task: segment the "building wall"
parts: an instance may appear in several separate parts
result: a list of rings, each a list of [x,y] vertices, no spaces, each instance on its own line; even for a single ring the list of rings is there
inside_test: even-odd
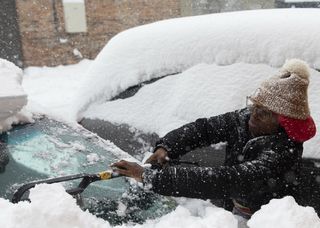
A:
[[[267,8],[274,8],[275,0],[245,0],[241,1],[235,0],[85,0],[87,27],[87,32],[83,33],[65,33],[63,5],[61,0],[16,0],[16,4],[21,38],[23,58],[22,58],[24,66],[54,66],[62,64],[70,64],[78,62],[82,58],[94,59],[99,52],[112,37],[124,30],[136,26],[164,19],[178,17],[239,10],[243,10]]]
[[[16,4],[20,27],[24,66],[29,66],[53,66],[63,64],[70,64],[78,62],[82,58],[86,58],[93,59],[103,47],[113,36],[122,31],[131,27],[148,23],[163,19],[178,17],[180,16],[180,0],[85,0],[87,25],[87,32],[71,34],[65,32],[62,0],[16,0]],[[82,57],[74,52],[75,48],[81,53]]]

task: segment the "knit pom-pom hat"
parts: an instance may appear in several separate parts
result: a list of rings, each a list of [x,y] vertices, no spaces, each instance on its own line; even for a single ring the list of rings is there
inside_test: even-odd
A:
[[[310,114],[308,102],[308,93],[309,78],[310,74],[308,65],[301,60],[296,59],[292,59],[287,61],[280,70],[278,74],[263,82],[253,95],[248,98],[255,103],[263,106],[275,113],[279,115],[278,120],[279,124],[284,128],[289,138],[298,142],[304,142],[312,138],[316,133],[316,126]]]
[[[253,95],[249,97],[252,102],[259,104],[276,113],[291,118],[305,120],[310,116],[310,112],[308,102],[308,98],[307,91],[309,83],[309,67],[304,61],[296,59],[292,59],[287,61],[280,70],[278,74],[263,82]]]

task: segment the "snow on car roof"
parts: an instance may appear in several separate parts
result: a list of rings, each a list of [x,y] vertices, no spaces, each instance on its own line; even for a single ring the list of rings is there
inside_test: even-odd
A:
[[[280,67],[287,58],[300,58],[306,61],[314,68],[320,68],[320,20],[320,9],[272,9],[270,10],[263,10],[241,11],[180,18],[161,21],[133,28],[118,34],[105,46],[89,69],[79,97],[79,107],[82,111],[92,102],[98,100],[106,100],[131,86],[147,80],[169,74],[180,72],[200,63],[215,63],[219,65],[228,65],[239,62],[257,64],[262,63],[274,67]]]
[[[169,131],[197,118],[219,114],[236,109],[244,107],[246,96],[252,93],[263,80],[273,75],[286,59],[293,58],[299,58],[308,62],[311,67],[320,69],[320,9],[271,9],[225,13],[165,20],[127,30],[114,37],[104,48],[91,65],[83,83],[78,102],[80,111],[78,118],[84,117],[101,119],[115,123],[125,123],[145,132],[155,132],[161,136]],[[139,91],[134,98],[105,102],[129,87],[150,79],[178,72],[182,73],[149,85]],[[309,99],[312,113],[316,123],[320,123],[320,116],[314,115],[320,111],[318,93],[320,82],[319,72],[313,70],[309,91]],[[316,147],[320,142],[320,138],[317,136],[306,143],[306,156],[319,157]]]

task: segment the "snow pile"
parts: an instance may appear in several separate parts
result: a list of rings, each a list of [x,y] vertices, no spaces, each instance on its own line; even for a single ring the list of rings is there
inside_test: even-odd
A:
[[[232,213],[224,210],[224,209],[216,207],[208,201],[206,201],[195,199],[180,198],[176,198],[179,205],[176,210],[169,214],[164,216],[158,221],[156,223],[153,221],[147,221],[142,227],[154,227],[158,228],[167,227],[177,227],[186,228],[203,227],[226,228],[233,227],[237,228],[238,221]],[[152,226],[148,226],[148,224],[156,224]]]
[[[21,202],[17,204],[13,204],[6,200],[0,198],[0,206],[1,210],[0,217],[0,227],[5,228],[23,227],[26,228],[57,228],[55,227],[64,228],[76,227],[81,228],[106,228],[110,227],[108,222],[97,218],[88,212],[84,212],[76,205],[76,201],[72,196],[67,194],[61,184],[53,184],[51,185],[39,185],[30,191],[30,198],[33,203],[25,202]]]
[[[94,101],[105,101],[129,87],[153,78],[184,71],[189,68],[200,63],[215,63],[219,65],[227,65],[239,62],[243,62],[256,64],[263,63],[275,67],[280,67],[287,58],[300,58],[306,61],[314,68],[320,68],[320,23],[318,19],[320,15],[320,9],[273,9],[271,10],[258,10],[223,13],[166,20],[133,28],[118,34],[105,46],[89,69],[79,100],[79,110],[85,110],[88,105]]]
[[[168,77],[141,88],[135,96],[125,99],[120,99],[100,104],[92,104],[84,114],[85,117],[94,119],[96,118],[105,120],[116,124],[125,123],[144,132],[155,133],[161,136],[172,130],[201,117],[209,117],[245,107],[246,100],[246,96],[250,95],[260,84],[264,80],[277,73],[278,69],[262,64],[252,64],[239,63],[226,66],[222,66],[202,64],[196,66],[180,74]],[[311,73],[309,91],[309,102],[314,120],[318,125],[320,122],[320,116],[316,114],[320,112],[320,98],[318,94],[320,86],[320,73],[312,69]],[[320,143],[320,134],[305,143],[304,156],[311,157],[320,157],[320,155],[316,148]]]
[[[312,207],[303,207],[298,205],[295,201],[293,197],[288,196],[281,199],[275,199],[271,200],[269,204],[263,206],[259,211],[255,213],[249,221],[248,224],[250,228],[268,228],[272,227],[283,228],[300,228],[304,227],[311,228],[320,228],[320,220],[316,213]]]
[[[75,97],[81,87],[83,78],[87,69],[92,61],[88,60],[83,60],[77,64],[67,66],[49,67],[29,67],[24,70],[24,77],[23,86],[28,95],[28,101],[27,109],[36,113],[44,113],[52,117],[70,122],[75,120],[74,111],[76,107],[74,101]],[[90,83],[86,86],[90,87]]]
[[[86,211],[82,211],[76,204],[76,200],[66,193],[61,184],[50,184],[52,185],[41,184],[32,189],[30,195],[31,203],[27,202],[21,202],[17,204],[12,204],[8,200],[0,199],[0,206],[1,210],[0,217],[0,227],[5,228],[23,227],[26,228],[40,228],[44,227],[49,228],[68,228],[72,227],[85,228],[111,228],[108,222],[98,218]],[[147,220],[143,225],[137,224],[136,225],[126,224],[115,227],[130,228],[160,228],[164,227],[187,228],[201,227],[206,228],[238,228],[238,220],[232,213],[216,207],[207,201],[193,199],[177,198],[179,205],[174,211],[160,218],[153,220]],[[271,227],[284,228],[299,228],[303,227],[314,228],[320,227],[320,221],[313,208],[299,206],[292,197],[285,197],[285,198],[271,200],[269,204],[262,207],[260,211],[256,212],[248,222],[249,228],[267,228]]]
[[[27,104],[27,96],[23,89],[21,85],[22,81],[22,70],[9,61],[2,59],[0,59],[0,105],[0,133],[9,129],[13,123],[18,123],[21,121],[30,121],[31,117],[30,114],[25,111],[20,112],[23,107]]]
[[[151,220],[142,225],[137,225],[133,227],[143,227],[147,228],[151,227],[158,228],[168,227],[183,228],[192,228],[196,227],[211,228],[238,228],[238,221],[231,213],[219,208],[213,206],[205,207],[203,213],[196,215],[192,215],[190,211],[186,208],[182,206],[178,206],[175,211],[164,216],[158,220]]]
[[[0,206],[1,210],[0,217],[0,227],[5,228],[21,227],[28,228],[57,228],[55,227],[64,228],[76,227],[81,228],[98,228],[102,227],[106,228],[110,227],[108,222],[98,218],[86,211],[82,211],[76,204],[75,199],[68,195],[60,184],[55,184],[49,185],[44,184],[36,186],[32,191],[30,195],[31,203],[27,202],[21,202],[17,204],[13,204],[6,200],[0,198]],[[124,225],[116,227],[156,228],[166,227],[187,228],[201,227],[206,228],[237,228],[237,219],[231,213],[216,207],[208,202],[200,200],[189,200],[191,201],[181,202],[181,205],[177,207],[175,211],[155,220],[150,220],[142,225]]]

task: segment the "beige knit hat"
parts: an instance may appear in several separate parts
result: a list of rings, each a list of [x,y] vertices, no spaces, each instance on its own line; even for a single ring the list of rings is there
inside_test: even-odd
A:
[[[292,59],[287,61],[280,70],[279,74],[278,74],[263,82],[261,85],[249,99],[253,102],[259,104],[276,113],[282,115],[292,118],[297,119],[306,119],[310,116],[310,112],[308,102],[308,98],[307,91],[309,83],[309,68],[307,64],[303,61],[298,59]]]

